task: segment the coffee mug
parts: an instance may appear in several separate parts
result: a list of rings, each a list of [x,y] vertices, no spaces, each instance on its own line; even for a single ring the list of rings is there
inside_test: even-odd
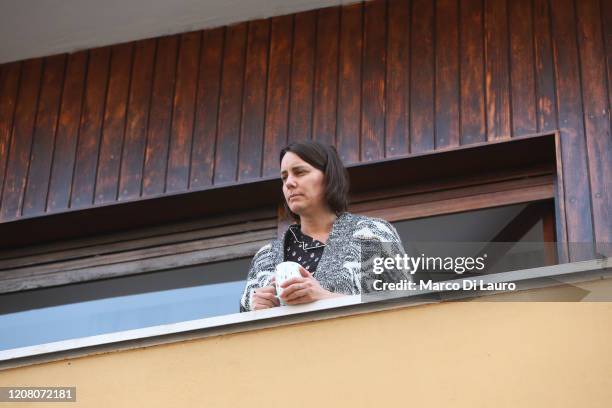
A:
[[[300,277],[302,276],[299,269],[300,268],[300,264],[291,261],[287,261],[281,263],[276,266],[275,271],[275,276],[276,294],[280,301],[281,305],[287,305],[280,297],[284,289],[285,288],[281,288],[281,284],[290,279],[294,277]]]

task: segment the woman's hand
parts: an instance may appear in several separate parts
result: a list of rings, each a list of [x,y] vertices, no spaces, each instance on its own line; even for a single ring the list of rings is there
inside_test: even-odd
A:
[[[284,282],[281,286],[284,289],[281,296],[282,300],[289,305],[293,305],[312,302],[321,299],[343,296],[342,295],[333,293],[321,287],[318,281],[304,268],[300,266],[299,270],[302,276],[292,278]]]
[[[251,310],[257,310],[269,308],[276,307],[280,305],[280,300],[276,297],[275,280],[274,276],[271,281],[269,286],[254,289],[251,302]]]

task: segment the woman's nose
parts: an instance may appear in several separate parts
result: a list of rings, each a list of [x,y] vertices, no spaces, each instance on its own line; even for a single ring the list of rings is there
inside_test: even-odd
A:
[[[294,177],[290,176],[288,176],[285,183],[287,187],[295,187],[295,181]]]

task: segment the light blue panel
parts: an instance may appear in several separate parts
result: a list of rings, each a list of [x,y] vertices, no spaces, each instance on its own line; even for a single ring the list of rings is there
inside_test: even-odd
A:
[[[69,339],[197,319],[226,314],[237,313],[239,309],[239,300],[246,282],[242,281],[228,282],[115,297],[42,308],[7,314],[0,316],[0,350],[15,348]]]

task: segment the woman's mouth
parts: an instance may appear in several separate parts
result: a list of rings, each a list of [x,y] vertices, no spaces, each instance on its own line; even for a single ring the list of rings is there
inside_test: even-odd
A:
[[[301,195],[303,194],[294,194],[296,195],[291,195],[289,198],[289,200],[291,200],[297,197],[303,196]]]

